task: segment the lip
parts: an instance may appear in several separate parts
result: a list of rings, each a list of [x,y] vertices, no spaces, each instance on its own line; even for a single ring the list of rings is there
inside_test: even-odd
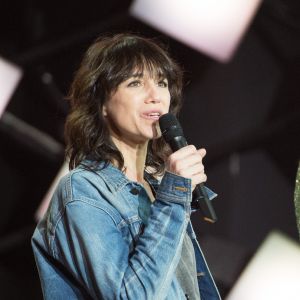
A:
[[[143,111],[141,115],[144,118],[150,120],[158,120],[163,113],[162,110],[157,109],[153,109],[151,110]],[[151,116],[151,114],[159,114],[157,115]]]

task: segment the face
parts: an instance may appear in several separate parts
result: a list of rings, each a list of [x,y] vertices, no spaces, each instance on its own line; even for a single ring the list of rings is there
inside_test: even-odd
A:
[[[135,73],[128,79],[120,84],[117,89],[103,107],[103,117],[107,120],[109,129],[112,137],[125,142],[138,144],[143,143],[158,137],[157,126],[159,117],[169,111],[170,101],[170,94],[168,86],[168,82],[166,78],[153,78],[145,69],[143,74]]]

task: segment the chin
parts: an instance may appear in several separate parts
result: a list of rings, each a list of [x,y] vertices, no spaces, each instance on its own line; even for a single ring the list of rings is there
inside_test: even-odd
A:
[[[156,139],[156,136],[152,134],[145,134],[144,137],[145,141],[150,141],[148,140]]]

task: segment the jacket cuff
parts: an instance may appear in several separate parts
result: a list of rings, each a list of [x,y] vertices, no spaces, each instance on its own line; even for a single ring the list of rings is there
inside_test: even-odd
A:
[[[191,179],[185,178],[175,174],[166,171],[161,181],[157,191],[157,199],[163,201],[181,203],[191,202],[192,197],[191,184]]]

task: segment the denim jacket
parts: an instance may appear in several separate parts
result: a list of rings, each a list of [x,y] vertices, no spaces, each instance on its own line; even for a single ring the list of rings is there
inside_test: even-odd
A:
[[[47,212],[36,228],[32,238],[32,246],[40,277],[44,298],[49,300],[64,299],[154,299],[187,299],[175,275],[175,271],[181,256],[183,238],[187,231],[190,236],[195,250],[197,273],[201,275],[198,279],[201,300],[210,300],[221,299],[197,241],[190,222],[191,180],[166,172],[160,183],[146,175],[156,195],[156,200],[152,203],[145,201],[145,197],[140,197],[145,191],[141,184],[128,180],[121,171],[109,164],[107,167],[91,171],[79,166],[62,178],[54,194]],[[212,197],[212,192],[207,190]]]

